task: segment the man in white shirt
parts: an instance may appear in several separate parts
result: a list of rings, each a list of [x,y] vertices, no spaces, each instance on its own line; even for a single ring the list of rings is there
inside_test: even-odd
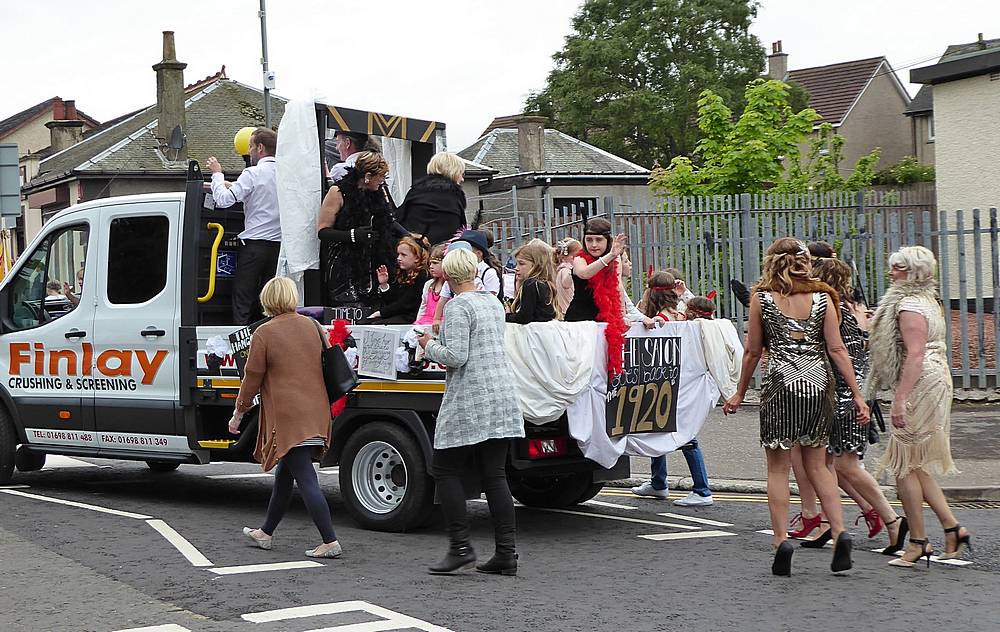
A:
[[[244,229],[238,236],[241,246],[237,258],[237,264],[232,293],[232,313],[235,324],[247,325],[263,317],[258,297],[265,283],[275,275],[281,241],[281,232],[276,185],[276,167],[275,156],[277,135],[271,129],[257,128],[251,136],[249,149],[251,166],[244,170],[234,184],[226,182],[218,161],[213,155],[205,163],[212,175],[211,188],[216,207],[225,208],[242,201],[244,209]]]

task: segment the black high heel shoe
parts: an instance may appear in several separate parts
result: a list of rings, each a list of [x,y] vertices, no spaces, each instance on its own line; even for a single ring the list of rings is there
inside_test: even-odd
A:
[[[839,534],[835,543],[833,557],[831,564],[831,571],[835,573],[840,573],[845,572],[851,569],[853,565],[851,556],[853,547],[853,542],[850,535],[845,531]]]
[[[896,555],[904,546],[909,530],[907,519],[904,515],[904,517],[897,516],[896,520],[886,524],[887,527],[892,524],[901,521],[897,538],[895,544],[890,541],[890,545],[881,550],[883,555]]]
[[[939,556],[940,560],[958,559],[962,558],[966,550],[971,553],[972,549],[971,544],[971,537],[969,533],[962,535],[960,530],[963,528],[961,524],[957,524],[953,528],[943,529],[947,539],[947,533],[955,533],[957,539],[956,544],[956,550],[952,552],[946,552]]]
[[[831,529],[828,529],[812,540],[805,540],[801,542],[801,546],[804,548],[816,549],[823,548],[832,537],[832,533]]]
[[[926,564],[929,569],[931,555],[934,549],[928,543],[928,539],[918,539],[910,538],[909,541],[912,544],[917,544],[921,546],[921,554],[913,562],[900,557],[889,561],[888,565],[908,568],[913,567],[919,562],[922,557],[926,557]]]
[[[791,576],[791,562],[794,551],[793,545],[786,540],[777,547],[772,565],[772,574],[778,576]]]

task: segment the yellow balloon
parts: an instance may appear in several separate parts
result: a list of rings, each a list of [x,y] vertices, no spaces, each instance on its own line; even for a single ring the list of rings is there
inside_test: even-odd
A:
[[[249,149],[250,139],[252,134],[256,128],[252,127],[242,127],[236,134],[234,138],[234,148],[238,155],[245,156],[250,154]]]

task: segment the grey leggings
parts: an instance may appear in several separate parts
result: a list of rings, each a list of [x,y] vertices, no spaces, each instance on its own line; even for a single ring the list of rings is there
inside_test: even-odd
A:
[[[327,501],[319,487],[317,475],[312,463],[311,456],[315,448],[310,446],[294,447],[279,461],[275,471],[275,481],[264,524],[261,529],[266,535],[272,535],[279,522],[287,511],[292,498],[293,482],[297,484],[306,507],[321,535],[324,543],[334,542],[336,538]]]

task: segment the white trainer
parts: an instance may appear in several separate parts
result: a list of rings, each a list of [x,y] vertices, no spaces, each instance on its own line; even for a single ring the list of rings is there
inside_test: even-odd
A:
[[[667,499],[669,493],[668,489],[658,490],[652,487],[652,483],[648,481],[637,487],[632,487],[631,490],[634,495],[651,497],[661,499]]]
[[[710,506],[714,504],[713,498],[710,496],[702,496],[694,492],[690,492],[685,498],[679,499],[674,501],[673,505],[690,507],[695,506]]]

